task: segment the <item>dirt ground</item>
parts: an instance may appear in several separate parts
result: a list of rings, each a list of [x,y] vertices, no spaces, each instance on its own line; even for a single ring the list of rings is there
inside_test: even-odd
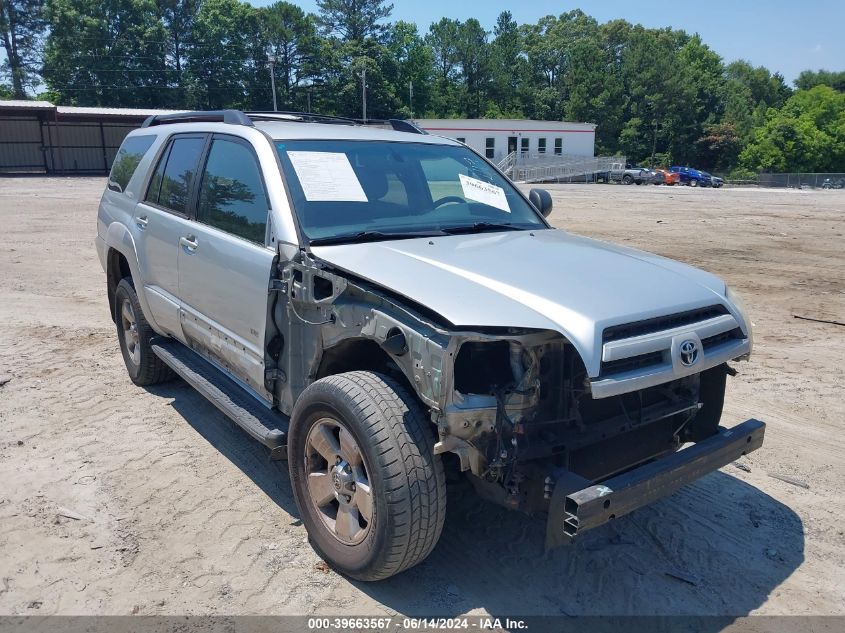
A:
[[[543,553],[543,523],[480,502],[461,487],[450,490],[448,517],[441,541],[426,563],[377,585],[352,582],[326,569],[309,546],[295,507],[285,467],[179,381],[147,390],[133,386],[126,375],[108,313],[104,277],[93,247],[96,207],[104,179],[0,179],[0,383],[0,441],[0,614],[480,614],[500,616],[555,614],[845,614],[845,415],[843,370],[845,327],[795,319],[794,314],[845,321],[845,194],[837,191],[723,190],[602,185],[553,186],[555,226],[659,253],[714,271],[744,295],[756,327],[754,356],[730,382],[723,423],[728,426],[753,416],[768,422],[764,448],[662,501],[585,535],[575,546]],[[771,477],[771,473],[790,476],[808,488]]]

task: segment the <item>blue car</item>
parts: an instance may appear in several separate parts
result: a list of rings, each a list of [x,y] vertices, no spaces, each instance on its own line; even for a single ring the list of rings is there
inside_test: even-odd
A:
[[[694,187],[700,186],[705,187],[712,185],[712,177],[707,172],[703,172],[689,167],[673,166],[669,169],[673,172],[679,173],[680,177],[680,183]]]

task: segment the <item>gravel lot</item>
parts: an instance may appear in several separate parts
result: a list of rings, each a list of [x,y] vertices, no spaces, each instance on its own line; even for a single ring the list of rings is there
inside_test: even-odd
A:
[[[461,487],[450,490],[448,520],[436,551],[424,564],[379,585],[351,582],[326,569],[309,546],[294,505],[284,463],[270,462],[267,453],[180,381],[147,390],[133,386],[125,373],[107,306],[105,280],[93,247],[96,207],[105,179],[0,178],[0,384],[0,438],[0,614],[442,614],[487,613],[501,617],[534,614],[845,614],[845,439],[844,383],[845,327],[795,319],[792,314],[845,321],[845,194],[839,191],[707,190],[643,186],[553,186],[555,226],[648,250],[698,265],[721,275],[746,298],[756,327],[755,355],[730,382],[723,424],[756,417],[768,422],[766,445],[741,463],[710,475],[665,500],[588,534],[576,546],[543,553],[543,523],[480,502]],[[771,473],[790,476],[809,488],[770,477]]]

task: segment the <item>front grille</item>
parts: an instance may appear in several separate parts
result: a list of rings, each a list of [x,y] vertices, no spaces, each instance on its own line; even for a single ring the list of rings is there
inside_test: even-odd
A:
[[[723,305],[714,305],[670,315],[643,320],[625,324],[608,327],[603,332],[603,342],[607,342],[634,337],[642,335],[692,324],[729,313]]]
[[[704,351],[730,341],[743,338],[742,332],[740,328],[733,328],[735,329],[702,339],[701,341]]]
[[[658,351],[650,353],[628,358],[602,362],[601,367],[601,375],[604,377],[623,373],[652,366],[661,363],[663,359],[663,353]]]

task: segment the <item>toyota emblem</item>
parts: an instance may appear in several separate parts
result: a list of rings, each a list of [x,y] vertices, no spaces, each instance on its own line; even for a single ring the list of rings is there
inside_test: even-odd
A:
[[[699,353],[698,344],[693,340],[685,340],[680,344],[679,349],[680,360],[683,365],[689,367],[695,364],[698,359]]]

